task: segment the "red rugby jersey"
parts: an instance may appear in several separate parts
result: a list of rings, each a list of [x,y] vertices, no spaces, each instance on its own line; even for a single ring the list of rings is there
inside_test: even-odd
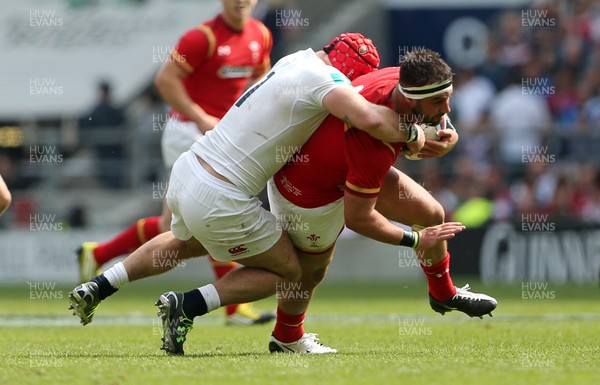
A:
[[[189,97],[209,114],[221,119],[243,92],[250,77],[263,72],[270,64],[270,53],[272,45],[272,39],[270,31],[258,20],[250,19],[242,31],[232,30],[223,20],[220,14],[214,18],[201,24],[185,33],[171,53],[170,60],[177,64],[189,74],[182,80]],[[178,115],[180,120],[188,119],[173,108],[171,115]]]
[[[379,193],[384,177],[394,162],[403,144],[383,142],[356,128],[345,129],[344,122],[330,114],[302,148],[274,177],[275,183],[282,195],[295,205],[306,208],[320,207],[343,197],[345,191],[361,196],[374,197]],[[353,82],[353,86],[363,86],[360,94],[372,103],[390,106],[390,96],[399,79],[399,67],[389,67],[359,77]]]

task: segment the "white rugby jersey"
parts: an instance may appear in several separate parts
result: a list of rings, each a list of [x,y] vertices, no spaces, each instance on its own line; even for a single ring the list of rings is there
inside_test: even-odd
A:
[[[352,87],[351,82],[338,70],[319,59],[311,48],[283,57],[263,79],[245,92],[236,102],[217,125],[192,145],[191,150],[207,162],[217,172],[225,177],[249,195],[256,195],[263,189],[267,182],[310,137],[328,115],[322,104],[323,97],[338,86]]]

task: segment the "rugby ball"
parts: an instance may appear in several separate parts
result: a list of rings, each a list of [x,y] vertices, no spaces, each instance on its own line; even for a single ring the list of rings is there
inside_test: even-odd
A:
[[[434,126],[430,125],[424,125],[426,126],[422,127],[425,134],[425,138],[428,140],[434,140],[439,141],[440,137],[436,135],[436,132],[441,129],[439,125]]]
[[[422,128],[425,135],[425,139],[428,140],[433,140],[438,141],[442,138],[436,135],[436,133],[440,128],[439,124],[435,126],[431,125],[422,124],[421,127]],[[407,154],[406,153],[405,157],[410,160],[420,160],[422,159],[418,157],[418,154],[411,155]]]

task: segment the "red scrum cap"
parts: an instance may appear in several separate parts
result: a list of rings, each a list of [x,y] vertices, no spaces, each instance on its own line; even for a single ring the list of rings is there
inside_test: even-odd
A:
[[[343,33],[331,41],[328,45],[323,48],[324,52],[327,53],[332,65],[343,73],[347,77],[352,80],[357,77],[377,69],[380,63],[379,55],[376,48],[370,39],[368,39],[359,33]]]

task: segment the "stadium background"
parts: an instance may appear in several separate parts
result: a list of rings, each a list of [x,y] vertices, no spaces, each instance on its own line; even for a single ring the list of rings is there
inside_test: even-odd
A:
[[[461,136],[455,151],[440,160],[411,161],[399,159],[396,166],[413,176],[445,206],[448,217],[462,219],[470,228],[450,243],[454,275],[477,275],[487,282],[519,284],[530,281],[561,283],[597,283],[600,266],[600,51],[600,6],[597,1],[382,1],[279,1],[260,1],[256,14],[272,29],[276,41],[272,59],[308,46],[318,49],[337,33],[353,30],[371,37],[379,48],[385,66],[396,65],[406,51],[427,47],[440,51],[456,73],[451,117]],[[159,213],[167,185],[160,157],[160,137],[168,112],[152,88],[153,77],[182,32],[219,11],[219,1],[113,0],[23,0],[15,3],[3,0],[0,33],[1,70],[0,81],[0,172],[13,194],[13,205],[0,220],[0,281],[26,284],[34,280],[70,283],[77,278],[74,250],[82,240],[106,240],[137,218]],[[411,251],[380,244],[345,231],[339,243],[329,280],[416,280],[424,278]],[[167,274],[163,279],[211,279],[212,273],[204,260],[196,260]],[[111,91],[111,104],[98,104],[102,87]]]

